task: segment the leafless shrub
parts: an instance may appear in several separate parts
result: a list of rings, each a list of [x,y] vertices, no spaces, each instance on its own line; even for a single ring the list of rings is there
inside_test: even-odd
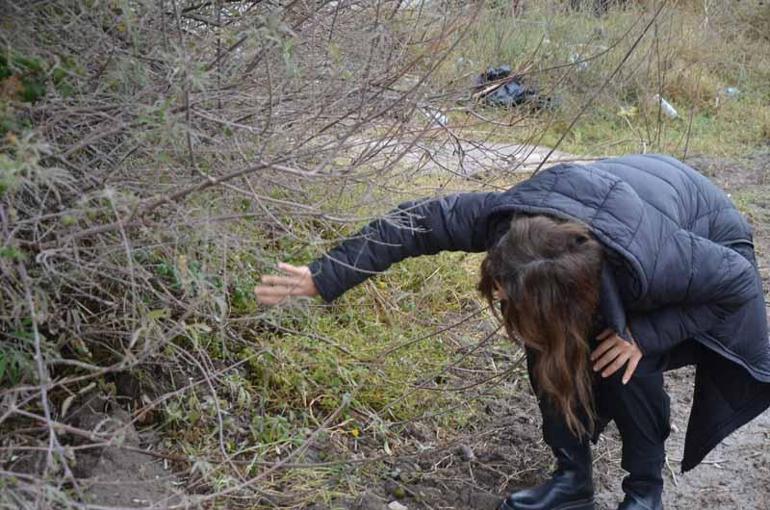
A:
[[[82,448],[116,446],[116,435],[72,425],[72,417],[87,396],[137,367],[160,366],[158,373],[178,373],[191,384],[174,384],[164,396],[130,395],[130,426],[143,420],[173,395],[199,385],[209,392],[217,421],[225,419],[217,394],[228,390],[220,376],[232,367],[219,367],[195,341],[197,334],[214,329],[234,344],[246,343],[233,295],[247,291],[251,282],[233,281],[233,274],[260,273],[281,239],[295,237],[294,221],[314,221],[319,228],[294,242],[296,246],[318,243],[324,222],[355,220],[335,203],[346,189],[398,171],[401,157],[424,133],[425,121],[410,122],[425,95],[426,79],[459,38],[473,13],[471,8],[452,16],[402,5],[397,1],[357,2],[144,0],[109,2],[73,1],[6,2],[2,5],[4,68],[2,96],[4,127],[0,205],[2,243],[0,297],[3,381],[0,422],[3,432],[3,502],[29,508],[77,506],[88,500],[71,468]],[[173,459],[191,474],[190,490],[220,497],[270,493],[268,477],[306,448],[309,442],[278,462],[252,463],[250,471],[234,465],[220,428],[221,462],[233,468],[225,489],[194,485],[206,463],[188,457]],[[34,468],[16,461],[31,451],[44,454]],[[320,420],[317,434],[338,415],[339,409]],[[252,309],[248,324],[260,324],[260,313]],[[87,442],[73,450],[75,437]]]

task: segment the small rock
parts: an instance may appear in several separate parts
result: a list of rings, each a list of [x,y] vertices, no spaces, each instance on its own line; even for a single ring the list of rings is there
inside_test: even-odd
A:
[[[459,450],[464,461],[471,461],[476,460],[476,456],[472,449],[467,445],[462,444],[464,445],[460,445]]]
[[[356,510],[388,510],[384,500],[371,491],[365,491],[358,499],[353,507]]]
[[[388,493],[393,494],[393,493],[399,485],[399,484],[392,480],[385,480],[384,483],[384,488]]]
[[[408,508],[397,501],[392,501],[392,502],[388,504],[388,506],[389,510],[408,510]]]

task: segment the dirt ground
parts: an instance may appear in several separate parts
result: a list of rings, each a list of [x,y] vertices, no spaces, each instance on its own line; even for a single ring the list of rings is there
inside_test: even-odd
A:
[[[552,468],[549,452],[541,440],[537,404],[523,383],[518,387],[510,387],[512,398],[493,412],[488,423],[462,447],[448,454],[413,464],[401,463],[398,471],[406,476],[384,482],[382,487],[362,495],[350,508],[365,510],[384,510],[395,499],[410,509],[495,509],[506,492],[539,483],[547,478]],[[765,413],[726,439],[695,469],[682,475],[679,468],[694,379],[692,369],[682,369],[666,374],[667,387],[672,399],[672,433],[667,443],[668,468],[665,473],[664,508],[677,510],[704,509],[749,509],[764,510],[770,508],[770,411]],[[597,493],[597,510],[615,509],[622,499],[620,482],[625,473],[620,467],[620,442],[616,429],[611,424],[594,448],[594,477]],[[466,451],[473,451],[474,460],[467,460]],[[406,497],[397,498],[399,486]],[[408,482],[410,478],[419,479],[414,483]]]

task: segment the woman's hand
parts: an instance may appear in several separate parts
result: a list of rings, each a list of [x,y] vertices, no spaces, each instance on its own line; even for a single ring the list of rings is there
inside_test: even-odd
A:
[[[284,275],[262,275],[261,280],[262,284],[255,287],[254,291],[258,302],[262,304],[274,305],[281,302],[290,296],[303,296],[312,297],[318,295],[318,291],[312,278],[310,270],[308,266],[294,266],[283,262],[278,264],[278,268],[286,274]]]
[[[593,351],[590,357],[593,362],[593,370],[598,371],[602,370],[601,376],[605,378],[613,374],[625,364],[626,368],[622,378],[622,383],[625,384],[630,380],[637,366],[643,355],[630,333],[631,341],[626,340],[617,335],[615,331],[611,329],[606,329],[596,338],[601,341],[597,348]]]

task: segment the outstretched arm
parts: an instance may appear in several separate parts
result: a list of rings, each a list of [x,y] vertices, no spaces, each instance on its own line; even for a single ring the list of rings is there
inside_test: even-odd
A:
[[[308,274],[313,286],[307,285],[307,280],[293,281],[276,279],[285,277],[263,277],[263,284],[254,290],[262,303],[272,304],[292,295],[312,295],[315,291],[327,302],[335,299],[346,291],[373,275],[383,271],[393,264],[406,258],[437,253],[441,251],[459,251],[478,252],[486,249],[487,235],[485,224],[482,220],[498,193],[461,193],[434,199],[426,199],[403,203],[383,217],[368,224],[354,236],[346,240],[306,267],[300,267],[293,275],[295,279]],[[285,290],[266,290],[266,286],[277,286]],[[292,294],[287,289],[295,289]]]
[[[310,270],[317,289],[325,301],[332,301],[349,289],[405,258],[433,254],[443,251],[461,251],[476,252],[486,250],[486,232],[480,221],[487,211],[490,203],[496,193],[461,193],[434,199],[427,199],[403,203],[384,217],[374,221],[363,228],[358,234],[344,242],[310,264]]]

